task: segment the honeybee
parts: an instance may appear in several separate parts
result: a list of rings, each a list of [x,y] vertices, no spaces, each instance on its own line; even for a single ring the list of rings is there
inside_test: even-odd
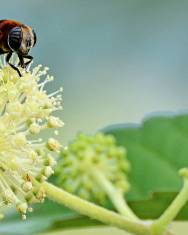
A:
[[[17,54],[19,59],[19,63],[18,66],[22,66],[20,67],[25,68],[30,64],[33,59],[32,55],[28,55],[29,52],[32,47],[36,44],[36,39],[37,41],[36,35],[33,29],[30,27],[20,22],[12,20],[0,20],[0,54],[7,54],[5,59],[8,64],[15,70],[17,71],[20,77],[22,76],[17,66],[16,66],[11,63],[10,64],[10,59],[13,53]],[[24,61],[24,59],[27,59],[27,62]]]

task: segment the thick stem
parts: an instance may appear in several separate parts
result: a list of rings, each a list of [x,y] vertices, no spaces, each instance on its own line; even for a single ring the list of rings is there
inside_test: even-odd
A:
[[[180,211],[186,203],[188,199],[188,180],[186,177],[184,180],[184,184],[180,192],[173,201],[163,214],[154,222],[151,228],[152,230],[152,234],[155,235],[162,235],[164,234],[167,227],[175,218]]]
[[[95,219],[105,224],[108,224],[119,228],[136,235],[149,235],[151,234],[150,230],[150,226],[138,222],[134,222],[127,219],[125,217],[106,209],[89,202],[84,200],[65,191],[49,183],[45,182],[41,185],[43,186],[45,191],[48,198],[53,200],[68,207],[69,208],[76,211],[81,214],[85,215],[93,219]]]
[[[104,190],[115,207],[119,213],[125,216],[129,219],[133,221],[139,221],[139,219],[133,212],[127,204],[123,196],[123,193],[116,189],[110,181],[106,179],[106,178],[102,172],[95,168],[92,168],[92,169],[90,172],[93,178],[96,182],[101,188],[101,190]]]

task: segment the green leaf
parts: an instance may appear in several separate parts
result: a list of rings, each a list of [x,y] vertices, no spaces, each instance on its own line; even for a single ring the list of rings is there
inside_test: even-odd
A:
[[[178,193],[172,192],[154,192],[150,198],[142,200],[129,201],[129,203],[130,207],[134,210],[139,217],[143,219],[154,219],[159,217],[164,211],[167,207],[172,201],[176,195]],[[176,219],[177,220],[186,220],[188,217],[188,204],[186,204],[186,206],[181,210]]]
[[[132,187],[130,191],[127,195],[128,200],[135,213],[144,218],[155,218],[159,216],[163,210],[167,207],[181,187],[182,181],[178,174],[179,169],[188,166],[188,115],[181,115],[177,116],[166,116],[152,117],[143,121],[142,125],[116,125],[105,129],[105,133],[113,134],[116,138],[118,144],[126,147],[128,154],[128,158],[131,164],[131,171],[129,177],[130,182]],[[178,219],[188,219],[188,206],[179,214]]]

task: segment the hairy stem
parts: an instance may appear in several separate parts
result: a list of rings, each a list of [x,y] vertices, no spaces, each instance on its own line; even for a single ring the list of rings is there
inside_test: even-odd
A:
[[[105,224],[108,224],[119,228],[136,235],[149,235],[151,234],[150,230],[150,226],[139,222],[132,221],[127,219],[123,216],[106,209],[89,202],[84,200],[65,191],[45,181],[42,185],[45,191],[48,198],[66,206],[71,209],[76,211],[81,214],[85,215],[93,219],[95,219]]]
[[[139,219],[130,208],[127,204],[123,196],[123,194],[120,190],[116,189],[110,181],[106,179],[105,175],[99,170],[96,168],[92,168],[90,172],[93,178],[96,182],[101,188],[101,190],[104,190],[112,202],[114,206],[120,214],[124,215],[124,216],[133,221],[139,221]]]

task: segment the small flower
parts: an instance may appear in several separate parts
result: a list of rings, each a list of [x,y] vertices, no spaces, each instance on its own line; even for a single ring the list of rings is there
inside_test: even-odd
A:
[[[115,188],[119,190],[123,193],[128,190],[129,186],[126,175],[129,169],[129,163],[126,158],[126,152],[125,148],[116,145],[115,138],[111,135],[107,135],[100,133],[93,136],[87,136],[83,134],[79,134],[76,138],[68,147],[63,150],[61,155],[55,172],[57,176],[57,181],[59,185],[63,188],[68,191],[76,194],[83,198],[90,200],[96,201],[102,204],[106,199],[107,196],[105,191],[96,183],[92,174],[93,169],[97,169],[98,172],[102,173],[105,178],[112,183]]]
[[[53,138],[49,138],[47,142],[47,146],[49,150],[59,152],[60,148],[61,148],[61,144],[55,139]]]
[[[61,146],[58,141],[51,137],[46,140],[39,138],[39,134],[45,129],[62,127],[63,123],[58,117],[52,116],[53,111],[62,110],[61,101],[61,95],[62,89],[48,95],[44,87],[46,83],[53,81],[53,77],[47,75],[48,68],[42,69],[41,64],[29,72],[22,71],[23,76],[21,77],[9,66],[3,66],[0,70],[0,203],[1,207],[14,206],[21,214],[23,219],[26,219],[26,211],[32,211],[32,209],[29,205],[34,202],[43,201],[45,196],[45,193],[42,188],[35,183],[36,181],[40,183],[48,178],[54,172],[53,168],[56,162],[50,154],[51,151],[58,152]]]
[[[50,116],[48,120],[48,124],[49,128],[55,128],[62,127],[64,124],[58,117]]]
[[[179,170],[179,175],[182,177],[187,180],[188,178],[188,168],[183,168]]]

